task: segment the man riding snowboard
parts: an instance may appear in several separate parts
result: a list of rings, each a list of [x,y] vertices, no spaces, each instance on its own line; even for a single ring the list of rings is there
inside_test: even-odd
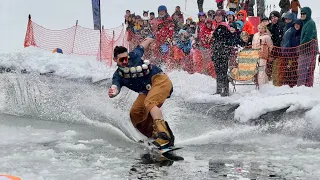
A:
[[[149,60],[143,60],[141,59],[144,53],[144,50],[155,40],[151,38],[148,38],[144,41],[131,52],[129,54],[125,47],[119,46],[115,47],[114,52],[114,60],[117,64],[118,68],[113,75],[112,85],[109,89],[109,97],[112,98],[118,95],[122,86],[124,86],[140,94],[135,101],[130,111],[130,117],[133,124],[139,131],[147,137],[154,139],[153,144],[157,146],[160,149],[166,148],[174,145],[174,137],[170,128],[167,122],[163,120],[162,112],[160,108],[166,99],[169,98],[174,89],[171,81],[168,76],[160,68],[155,65],[151,64]]]

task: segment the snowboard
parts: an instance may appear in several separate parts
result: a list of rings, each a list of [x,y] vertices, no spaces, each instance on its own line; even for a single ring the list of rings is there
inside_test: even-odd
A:
[[[141,153],[141,158],[142,162],[147,163],[153,163],[171,161],[180,161],[184,160],[184,158],[175,154],[174,151],[182,149],[184,147],[169,147],[167,148],[161,149],[153,148],[149,150],[146,153],[142,154]]]

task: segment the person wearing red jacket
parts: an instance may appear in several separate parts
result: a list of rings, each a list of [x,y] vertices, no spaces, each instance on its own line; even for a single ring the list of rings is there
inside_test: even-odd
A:
[[[207,19],[205,23],[205,25],[199,33],[199,39],[200,47],[205,49],[209,49],[212,43],[212,39],[211,37],[213,29],[212,30],[213,25],[213,21],[208,19]]]
[[[206,25],[205,26],[205,21],[207,17],[205,13],[203,12],[199,12],[198,15],[199,23],[198,21],[197,25],[196,34],[198,38],[200,34],[200,33],[202,30]]]
[[[157,19],[157,27],[155,35],[156,37],[156,48],[160,50],[158,51],[163,54],[167,54],[168,52],[170,42],[171,43],[174,33],[174,24],[172,19],[168,14],[166,6],[162,5],[158,7],[158,15],[159,15]],[[159,54],[158,54],[159,55],[158,57],[162,56]]]
[[[237,20],[241,20],[244,24],[242,31],[245,31],[249,33],[249,35],[253,36],[255,34],[254,29],[254,27],[252,23],[246,20],[247,18],[247,12],[244,10],[240,10],[237,14],[236,16]]]

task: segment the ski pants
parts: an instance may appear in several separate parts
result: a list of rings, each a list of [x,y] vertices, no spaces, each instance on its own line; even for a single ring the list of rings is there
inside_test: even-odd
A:
[[[228,72],[228,60],[225,60],[225,61],[221,59],[221,60],[214,61],[214,64],[216,73],[217,91],[216,93],[221,93],[223,89],[223,92],[229,92],[229,87]]]
[[[139,94],[139,95],[133,104],[133,105],[130,111],[130,117],[133,124],[139,131],[147,137],[152,137],[153,127],[153,119],[151,115],[150,116],[150,111],[153,107],[157,106],[160,108],[164,102],[170,95],[172,91],[172,83],[167,74],[157,74],[152,77],[152,85],[151,89],[146,96],[146,94]]]

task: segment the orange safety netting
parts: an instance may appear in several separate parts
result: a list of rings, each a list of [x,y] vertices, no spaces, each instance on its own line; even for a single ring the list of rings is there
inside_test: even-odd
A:
[[[120,26],[112,29],[101,29],[101,37],[100,36],[100,31],[82,27],[78,25],[78,23],[74,26],[66,29],[60,30],[53,30],[47,29],[39,25],[32,21],[29,16],[29,20],[26,34],[24,43],[24,47],[34,46],[42,49],[51,51],[56,48],[62,49],[65,54],[73,54],[82,55],[97,56],[97,59],[101,61],[106,61],[110,65],[112,64],[113,50],[115,46],[120,45],[124,46],[127,45],[125,39],[125,33],[124,26]],[[100,38],[101,38],[101,47],[102,47],[100,52]]]
[[[314,86],[314,74],[316,63],[316,59],[318,52],[318,43],[315,39],[309,42],[301,45],[297,47],[289,48],[284,48],[274,47],[271,52],[268,60],[269,64],[268,71],[273,81],[273,85],[277,86],[288,85],[291,87],[304,85],[310,87]]]

